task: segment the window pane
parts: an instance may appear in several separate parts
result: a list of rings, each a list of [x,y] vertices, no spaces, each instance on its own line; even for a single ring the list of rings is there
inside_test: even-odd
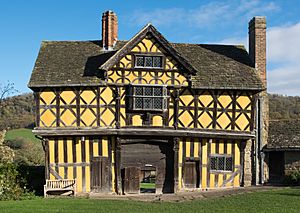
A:
[[[145,57],[145,67],[152,67],[152,57]]]
[[[211,157],[210,161],[211,159],[210,165],[210,169],[213,170],[217,170],[217,157]]]
[[[162,88],[158,87],[154,87],[154,96],[162,96]]]
[[[225,170],[227,171],[231,171],[232,169],[232,157],[227,157],[226,160]]]
[[[152,109],[152,98],[144,98],[144,109]]]
[[[143,67],[144,65],[144,57],[140,56],[137,56],[136,59],[136,66],[138,66]]]
[[[218,157],[218,170],[224,170],[225,168],[224,169],[225,163],[225,157]]]
[[[154,88],[150,87],[144,87],[144,91],[145,89],[144,94],[146,96],[153,96],[152,89]]]
[[[141,98],[135,98],[135,109],[142,109],[143,105],[143,99]]]
[[[153,67],[162,67],[162,59],[161,61],[162,58],[158,56],[154,57],[153,58]]]
[[[143,94],[143,87],[135,87],[135,95],[138,96],[142,96]]]
[[[163,99],[161,98],[154,98],[153,107],[155,109],[162,109],[163,108],[162,103],[163,105],[162,101],[163,103]]]

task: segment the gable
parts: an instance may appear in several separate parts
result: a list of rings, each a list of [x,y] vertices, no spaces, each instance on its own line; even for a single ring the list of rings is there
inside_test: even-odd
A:
[[[115,64],[111,69],[107,71],[107,82],[114,84],[154,84],[175,85],[188,86],[188,76],[189,72],[185,69],[181,67],[171,54],[167,52],[153,35],[149,33],[145,37],[140,39],[135,46],[134,46],[118,61]],[[136,67],[136,58],[139,57],[152,57],[152,56],[161,58],[161,67],[157,68],[151,67]]]

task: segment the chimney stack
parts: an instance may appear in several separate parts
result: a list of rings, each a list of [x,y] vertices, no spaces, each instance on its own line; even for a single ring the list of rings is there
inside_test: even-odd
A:
[[[249,54],[253,64],[254,64],[265,87],[267,87],[266,74],[266,17],[256,16],[251,19],[249,23]]]
[[[102,18],[102,37],[103,49],[106,50],[113,50],[113,48],[117,41],[118,37],[118,22],[116,14],[112,11],[107,11],[103,13]]]

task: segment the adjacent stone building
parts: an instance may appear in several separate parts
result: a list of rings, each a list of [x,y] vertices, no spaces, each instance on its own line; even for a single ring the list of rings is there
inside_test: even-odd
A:
[[[267,146],[264,149],[268,159],[269,169],[269,183],[280,183],[284,180],[285,176],[290,174],[294,171],[300,171],[300,120],[284,120],[282,121],[271,121],[269,128],[269,137]]]

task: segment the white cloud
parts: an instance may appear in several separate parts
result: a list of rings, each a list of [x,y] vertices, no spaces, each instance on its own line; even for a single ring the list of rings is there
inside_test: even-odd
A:
[[[267,62],[271,68],[267,70],[268,92],[281,94],[288,95],[296,95],[300,96],[300,31],[300,22],[292,25],[286,25],[282,26],[272,27],[267,30]],[[229,44],[242,44],[248,47],[248,37],[243,38],[233,38],[225,39],[216,43]]]
[[[214,1],[206,4],[194,9],[172,8],[161,8],[153,10],[138,10],[133,12],[133,14],[130,14],[129,23],[141,25],[150,22],[157,26],[170,26],[187,25],[194,28],[201,28],[216,25],[232,24],[232,21],[245,19],[246,20],[253,16],[258,14],[262,14],[279,9],[276,4],[272,2],[266,3],[260,0],[229,0],[225,1]]]

